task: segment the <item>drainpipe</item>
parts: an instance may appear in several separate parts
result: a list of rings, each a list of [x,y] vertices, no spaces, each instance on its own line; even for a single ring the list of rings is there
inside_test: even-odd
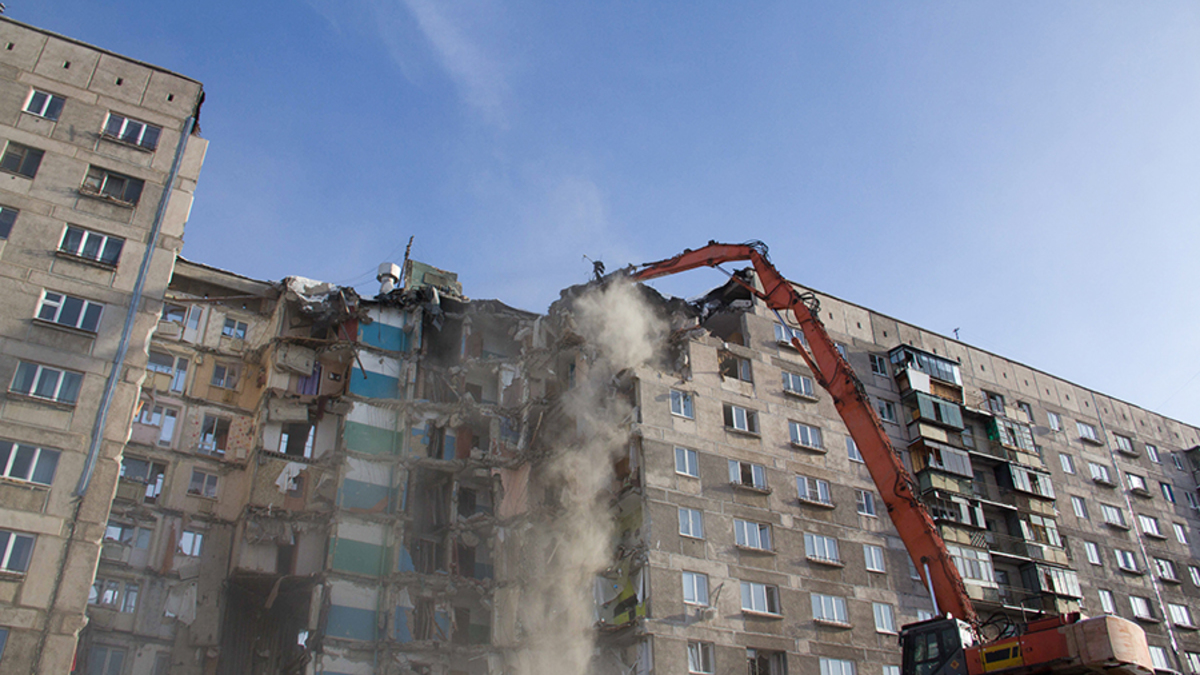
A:
[[[51,618],[59,597],[86,492],[96,465],[108,413],[128,350],[138,307],[141,301],[152,258],[155,251],[173,186],[179,172],[188,140],[195,126],[195,114],[185,119],[170,171],[162,193],[132,293],[123,330],[96,416],[83,470],[74,492],[74,511],[67,523],[66,545],[60,559],[45,618],[32,661],[31,675],[39,674],[45,647],[51,630]]]

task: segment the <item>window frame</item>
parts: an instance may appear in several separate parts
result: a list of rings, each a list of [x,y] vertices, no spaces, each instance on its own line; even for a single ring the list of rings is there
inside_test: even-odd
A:
[[[164,447],[170,447],[173,443],[175,429],[180,417],[181,410],[172,406],[157,404],[145,403],[135,418],[135,422],[160,429],[157,445]]]
[[[792,445],[797,447],[824,451],[823,436],[822,430],[816,426],[793,420],[789,420],[789,435]]]
[[[136,207],[139,203],[145,188],[145,180],[94,165],[90,165],[79,190],[80,194],[90,197],[112,202],[125,207]],[[110,181],[123,181],[120,190],[110,189]]]
[[[856,664],[853,660],[821,656],[819,659],[819,671],[818,675],[857,675],[856,670]]]
[[[808,560],[830,565],[842,565],[843,563],[840,557],[840,544],[836,537],[809,532],[804,532],[805,558]]]
[[[695,419],[694,402],[692,393],[676,389],[670,389],[669,397],[671,414],[686,419]]]
[[[713,675],[715,671],[714,643],[705,641],[689,640],[687,644],[688,672],[694,675]]]
[[[875,409],[881,421],[895,424],[899,424],[898,418],[894,402],[881,398],[876,397],[875,402]]]
[[[1065,474],[1072,475],[1076,475],[1076,467],[1073,456],[1067,453],[1059,453],[1060,467]]]
[[[0,532],[0,571],[15,574],[27,574],[33,557],[33,553],[37,543],[37,535],[3,528]],[[19,542],[28,542],[25,546],[18,550]],[[13,559],[14,555],[19,555],[23,558],[15,561]]]
[[[176,355],[170,352],[150,349],[146,369],[150,372],[168,375],[172,378],[168,390],[174,393],[183,393],[186,389],[186,380],[190,365],[188,357]],[[164,356],[172,360],[170,366],[154,364],[155,355]]]
[[[725,403],[723,407],[725,430],[751,435],[759,435],[760,431],[758,416],[758,411],[751,408]]]
[[[833,506],[831,486],[829,481],[805,475],[797,475],[796,479],[798,499],[803,503],[827,506]],[[815,487],[815,498],[813,493]]]
[[[1076,420],[1078,434],[1081,439],[1097,443],[1101,443],[1095,426],[1089,423],[1078,420]]]
[[[815,386],[813,379],[805,375],[795,373],[786,370],[782,370],[781,375],[783,390],[786,393],[791,395],[809,399],[814,399],[818,398],[816,393]]]
[[[117,269],[126,239],[121,237],[100,232],[74,224],[66,223],[56,253],[91,263],[110,269]],[[95,251],[89,255],[88,251]]]
[[[1095,542],[1084,540],[1085,553],[1085,557],[1090,564],[1098,566],[1102,566],[1103,562],[1101,550],[1098,544]]]
[[[65,97],[35,88],[31,88],[22,111],[51,121],[58,121],[66,101]],[[32,109],[34,105],[34,101],[39,95],[44,97],[37,110]]]
[[[1183,523],[1173,522],[1172,525],[1177,542],[1185,546],[1190,546],[1187,534],[1186,526]]]
[[[1148,597],[1142,596],[1130,595],[1129,598],[1131,610],[1135,618],[1142,619],[1156,620],[1157,616],[1155,615],[1152,601]]]
[[[864,557],[864,566],[866,571],[876,573],[886,574],[886,556],[883,547],[876,545],[863,543]],[[871,566],[875,563],[878,563],[878,568]]]
[[[740,581],[741,589],[741,608],[743,612],[776,616],[781,616],[781,607],[778,587],[770,584],[747,581]],[[759,604],[760,598],[762,601],[760,608]],[[761,599],[759,593],[761,589]]]
[[[814,621],[844,626],[850,626],[849,616],[846,599],[841,596],[812,592],[809,597]]]
[[[731,485],[737,488],[749,489],[764,492],[771,492],[768,484],[765,465],[758,464],[730,459],[728,460],[729,478]],[[751,482],[744,482],[748,474]]]
[[[887,634],[897,634],[898,632],[896,624],[894,607],[887,603],[873,602],[872,605],[875,623],[876,633]]]
[[[1161,457],[1157,447],[1155,444],[1145,443],[1144,446],[1146,450],[1146,453],[1151,462],[1156,463],[1161,463]]]
[[[205,412],[202,421],[199,438],[197,444],[197,449],[200,453],[216,457],[223,457],[229,449],[229,438],[231,434],[233,420],[228,417]]]
[[[862,457],[861,452],[858,448],[856,443],[851,436],[847,435],[845,438],[848,457],[851,462],[861,463],[865,464],[865,459]]]
[[[237,340],[245,340],[247,336],[249,327],[247,322],[238,320],[237,318],[227,316],[222,327],[222,336]]]
[[[1118,567],[1122,570],[1127,572],[1140,574],[1141,570],[1137,563],[1137,557],[1134,552],[1126,549],[1114,548],[1114,554],[1116,558]]]
[[[34,399],[74,407],[77,403],[79,394],[83,383],[84,373],[65,369],[61,369],[29,361],[20,360],[10,385],[9,392]],[[43,377],[48,373],[56,373],[53,395],[45,395],[37,393],[41,387]],[[33,368],[33,375],[29,379],[31,384],[28,391],[22,391],[16,388],[23,371],[27,367]],[[74,398],[63,398],[63,388],[69,379],[73,381]]]
[[[34,317],[40,324],[94,334],[98,333],[106,308],[105,304],[60,292],[43,289]],[[79,307],[74,324],[69,323],[64,320],[64,313],[72,303],[77,303]],[[49,316],[45,315],[49,309]]]
[[[1056,431],[1062,431],[1062,419],[1059,413],[1051,411],[1047,411],[1048,424],[1051,430]]]
[[[1101,608],[1105,614],[1116,615],[1116,608],[1115,597],[1111,590],[1105,589],[1098,589],[1098,596]]]
[[[127,145],[149,151],[156,151],[163,131],[162,127],[117,113],[110,110],[101,131],[101,137]],[[132,125],[139,125],[136,134],[130,133]],[[112,130],[118,120],[116,132]],[[148,130],[153,133],[147,134]]]
[[[0,477],[10,480],[42,486],[51,486],[61,457],[61,451],[4,439],[0,439]],[[19,469],[23,464],[26,465],[25,476],[14,475],[14,470]],[[42,469],[43,459],[50,465],[48,469]],[[45,472],[49,473],[48,480],[42,481]],[[28,457],[27,461],[22,460],[22,455]]]
[[[1070,495],[1070,500],[1072,507],[1073,514],[1078,518],[1082,520],[1088,520],[1089,518],[1088,509],[1086,501],[1083,497],[1076,495]]]
[[[734,518],[735,545],[742,548],[768,552],[773,552],[773,539],[770,524]]]
[[[230,362],[215,362],[213,366],[212,373],[210,380],[210,386],[230,391],[236,391],[240,380],[241,369],[238,364]]]
[[[860,515],[877,518],[878,516],[875,497],[873,493],[867,490],[856,489],[856,512]]]
[[[708,575],[703,573],[683,570],[682,575],[683,602],[685,605],[705,607],[710,606]],[[688,599],[691,594],[692,599]]]
[[[890,378],[890,374],[888,366],[888,360],[885,356],[873,353],[869,353],[870,369],[872,374]]]
[[[698,509],[694,509],[687,507],[679,507],[679,535],[685,537],[700,540],[704,540],[703,510]],[[687,518],[685,529],[685,514]]]
[[[694,478],[700,478],[698,459],[698,451],[681,446],[674,446],[675,456],[675,470],[676,474]],[[681,470],[681,459],[683,465]]]
[[[202,470],[198,468],[193,468],[186,493],[189,495],[210,499],[217,499],[219,491],[219,475]],[[196,486],[199,479],[199,487]]]
[[[44,158],[44,150],[9,140],[0,156],[0,171],[30,179],[34,179]],[[11,166],[10,156],[16,160],[16,167]]]
[[[204,531],[184,529],[181,533],[176,545],[176,553],[182,555],[189,557],[200,557],[203,550],[203,543],[205,535]]]

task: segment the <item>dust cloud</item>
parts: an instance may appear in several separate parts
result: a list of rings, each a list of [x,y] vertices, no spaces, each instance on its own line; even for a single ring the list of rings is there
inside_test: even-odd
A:
[[[574,386],[562,396],[563,413],[574,427],[559,438],[546,464],[540,470],[546,485],[562,487],[553,516],[533,537],[525,559],[533,564],[526,572],[519,617],[527,649],[516,671],[521,675],[583,675],[593,673],[596,612],[592,589],[597,575],[613,563],[614,522],[607,512],[614,478],[613,462],[628,454],[633,405],[618,389],[619,373],[651,361],[656,355],[656,345],[662,344],[668,326],[642,298],[633,282],[612,276],[605,283],[589,286],[569,301],[559,317],[581,339]]]

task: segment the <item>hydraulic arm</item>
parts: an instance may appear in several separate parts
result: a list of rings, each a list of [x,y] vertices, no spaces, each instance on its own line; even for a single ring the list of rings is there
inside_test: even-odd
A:
[[[704,266],[713,267],[732,261],[750,261],[764,290],[745,284],[748,289],[776,312],[789,312],[803,333],[808,348],[793,335],[792,342],[824,389],[828,391],[862,456],[891,518],[922,578],[930,588],[939,612],[947,612],[974,627],[978,621],[960,575],[928,511],[916,496],[913,479],[892,446],[858,378],[838,350],[818,317],[818,302],[811,294],[800,294],[776,269],[768,259],[766,246],[760,242],[725,244],[712,242],[696,251],[688,250],[673,258],[643,265],[631,274],[635,280],[643,281]]]

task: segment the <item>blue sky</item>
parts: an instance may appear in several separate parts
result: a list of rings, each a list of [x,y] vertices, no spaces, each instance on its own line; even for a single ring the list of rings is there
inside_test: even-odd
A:
[[[189,75],[206,85],[201,131],[211,142],[183,252],[193,259],[268,280],[296,274],[352,285],[372,294],[377,263],[400,260],[410,234],[415,258],[459,273],[467,294],[543,311],[562,287],[588,278],[587,255],[613,267],[663,258],[710,241],[765,240],[784,275],[812,287],[963,340],[1185,421],[1200,423],[1200,351],[1196,337],[1200,276],[1200,4],[1193,2],[813,2],[695,3],[376,0],[170,3],[18,0],[7,3],[9,16]],[[716,272],[696,272],[656,283],[663,291],[691,296],[723,281]]]

